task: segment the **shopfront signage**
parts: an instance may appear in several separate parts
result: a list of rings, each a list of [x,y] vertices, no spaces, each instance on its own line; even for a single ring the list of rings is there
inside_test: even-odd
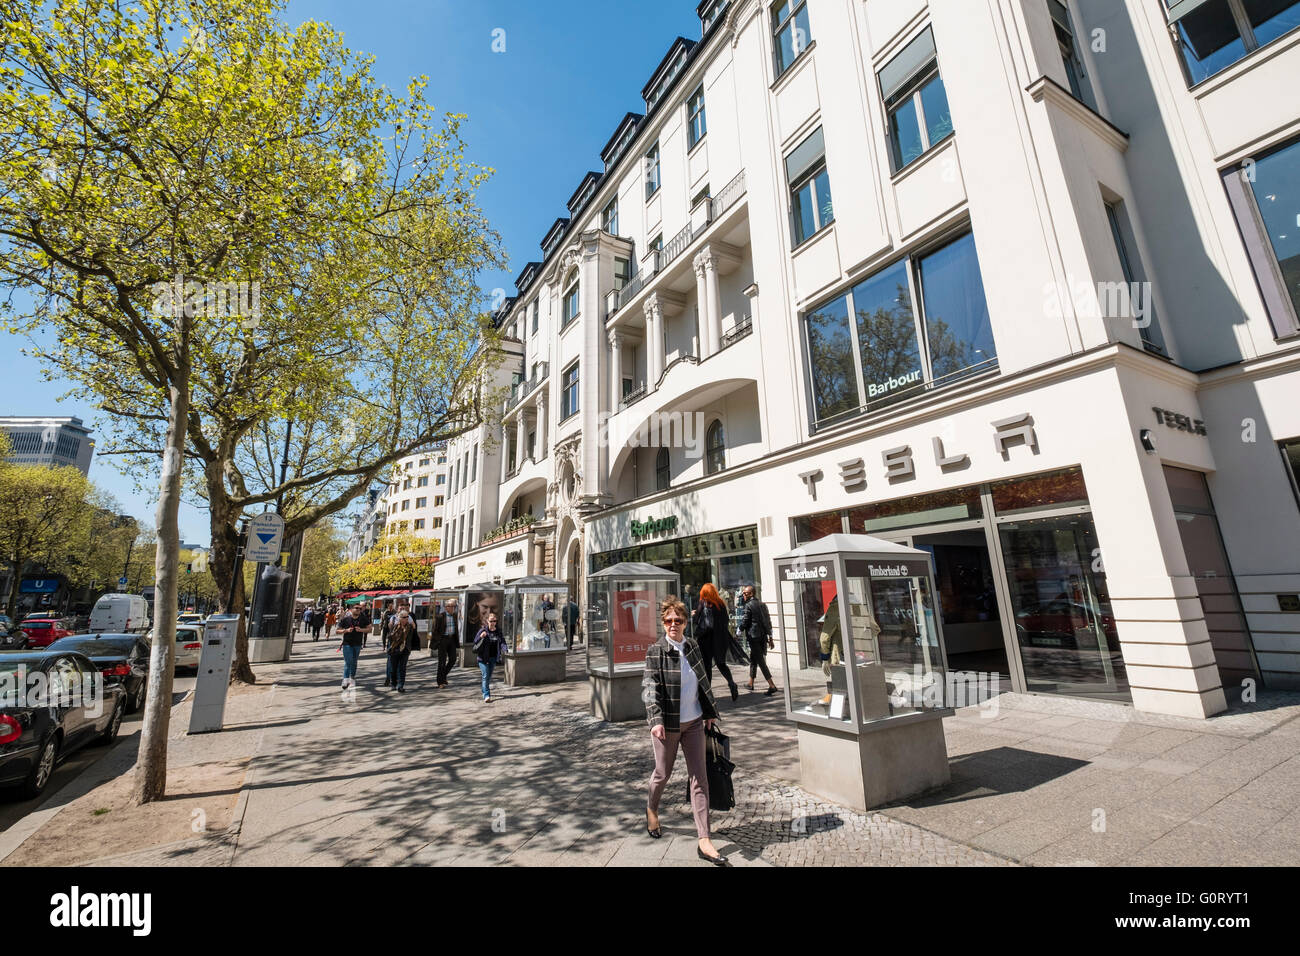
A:
[[[1020,445],[1027,447],[1033,454],[1038,454],[1038,443],[1032,415],[1022,414],[993,422],[995,451],[1005,460],[1009,460],[1011,448]],[[884,450],[881,455],[884,475],[891,484],[916,479],[916,464],[912,446],[904,445]],[[839,478],[842,489],[851,493],[865,490],[869,484],[866,461],[861,457],[838,462]],[[942,436],[933,436],[931,443],[935,464],[944,473],[964,468],[970,465],[969,455],[946,448]],[[823,472],[819,469],[798,474],[813,501],[817,500],[817,483],[825,478]]]
[[[676,531],[678,520],[674,514],[663,518],[653,518],[642,521],[632,520],[630,526],[632,537],[637,540],[657,534]]]
[[[820,580],[825,579],[831,574],[829,569],[825,564],[814,567],[805,566],[786,568],[784,572],[786,581],[805,580]]]
[[[507,566],[519,564],[523,562],[523,550],[517,550],[506,553],[505,562]]]
[[[1208,436],[1204,420],[1194,419],[1187,415],[1156,407],[1153,407],[1157,422],[1173,429],[1183,431],[1202,436]]]

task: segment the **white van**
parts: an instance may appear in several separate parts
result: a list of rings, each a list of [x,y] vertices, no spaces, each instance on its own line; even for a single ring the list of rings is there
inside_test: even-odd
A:
[[[100,597],[91,612],[88,631],[92,634],[107,633],[144,633],[151,629],[147,602],[143,596],[120,593],[110,593]]]

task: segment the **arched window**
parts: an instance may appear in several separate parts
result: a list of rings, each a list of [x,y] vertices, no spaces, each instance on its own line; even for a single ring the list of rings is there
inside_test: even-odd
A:
[[[657,452],[655,471],[656,491],[667,490],[670,486],[670,458],[668,448],[662,448]]]
[[[725,469],[725,435],[721,420],[715,420],[709,427],[706,434],[706,474],[714,474]]]
[[[579,271],[575,268],[571,272],[566,284],[563,296],[562,317],[562,327],[566,325],[579,315]]]

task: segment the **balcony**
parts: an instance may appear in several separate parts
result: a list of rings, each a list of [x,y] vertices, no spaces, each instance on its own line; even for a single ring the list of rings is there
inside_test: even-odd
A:
[[[734,327],[731,331],[724,333],[720,349],[725,349],[733,345],[752,333],[752,315],[745,315]]]
[[[522,403],[547,380],[549,372],[548,362],[538,362],[537,371],[532,379],[523,381],[513,386],[509,397],[503,404],[503,415],[507,415]]]
[[[698,225],[689,223],[660,250],[656,250],[649,264],[645,267],[620,290],[610,293],[606,303],[606,320],[610,319],[636,298],[656,277],[662,273],[716,222],[746,194],[746,178],[743,170],[716,195],[707,200],[704,221]]]

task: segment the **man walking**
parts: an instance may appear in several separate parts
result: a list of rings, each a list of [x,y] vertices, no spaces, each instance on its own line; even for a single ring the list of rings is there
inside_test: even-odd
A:
[[[302,610],[301,622],[304,634],[310,632],[313,614],[313,609],[309,606]]]
[[[459,618],[456,600],[449,600],[437,614],[430,632],[430,650],[431,656],[436,643],[438,656],[437,679],[437,688],[448,687],[448,677],[459,649]]]
[[[571,650],[574,645],[574,640],[579,618],[579,608],[576,602],[570,597],[567,601],[562,614],[566,632],[566,647]]]
[[[311,622],[313,641],[318,641],[325,621],[325,613],[323,608],[316,608],[313,612]]]
[[[747,639],[750,652],[750,677],[747,687],[751,692],[754,688],[754,681],[760,669],[768,684],[766,695],[772,696],[778,691],[765,660],[767,651],[774,648],[770,615],[765,604],[756,597],[753,585],[747,585],[743,592],[744,604],[737,626],[737,632]]]

